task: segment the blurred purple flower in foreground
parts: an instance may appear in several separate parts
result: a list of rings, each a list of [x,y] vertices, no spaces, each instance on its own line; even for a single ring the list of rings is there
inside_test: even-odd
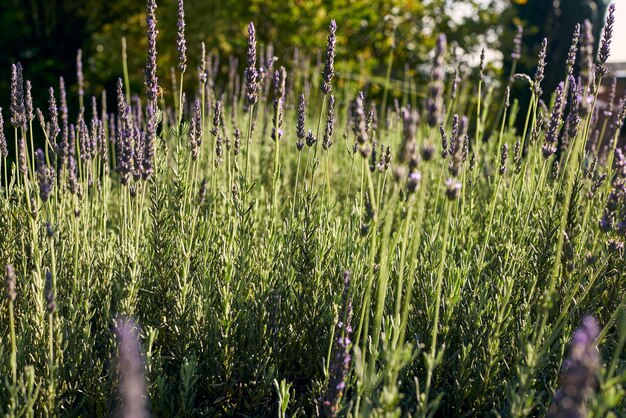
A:
[[[548,412],[548,416],[554,418],[574,418],[587,416],[586,402],[593,394],[596,384],[596,375],[600,366],[600,355],[595,344],[600,330],[598,323],[592,316],[586,316],[582,321],[581,325],[574,333],[570,344],[571,350],[569,358],[564,361],[563,368],[559,382],[559,388],[556,392],[554,402]]]

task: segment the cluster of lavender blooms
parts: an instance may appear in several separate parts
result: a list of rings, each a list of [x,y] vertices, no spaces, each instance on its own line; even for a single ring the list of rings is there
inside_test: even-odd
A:
[[[346,381],[350,367],[351,358],[350,351],[351,342],[350,338],[352,331],[351,323],[353,314],[352,305],[352,299],[349,295],[350,289],[350,272],[345,270],[342,297],[342,306],[343,310],[341,319],[337,322],[335,333],[337,337],[335,344],[335,356],[330,365],[329,372],[330,376],[329,385],[322,404],[324,412],[327,416],[334,417],[338,416],[341,398],[346,387]]]
[[[140,124],[139,115],[141,111],[140,105],[134,109],[127,102],[123,90],[123,81],[118,78],[117,89],[117,104],[118,114],[114,140],[116,147],[116,169],[123,185],[129,185],[131,178],[136,182],[142,179],[146,180],[151,176],[154,170],[154,163],[156,131],[155,115],[149,103],[147,115],[148,122],[145,126]]]
[[[587,416],[586,402],[593,394],[596,384],[596,376],[600,368],[600,355],[595,344],[600,331],[597,321],[591,316],[586,316],[582,321],[581,326],[576,330],[570,343],[570,357],[564,362],[559,384],[559,388],[556,392],[554,402],[549,409],[548,416],[552,418],[566,418]]]

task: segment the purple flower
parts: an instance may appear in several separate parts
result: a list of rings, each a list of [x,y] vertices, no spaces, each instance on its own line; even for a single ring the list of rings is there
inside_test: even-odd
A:
[[[323,94],[327,94],[331,91],[332,87],[331,82],[334,75],[334,65],[336,42],[336,32],[337,26],[335,20],[331,20],[329,27],[329,33],[327,41],[326,52],[326,56],[324,68],[322,74],[322,79],[321,90]]]
[[[521,25],[517,25],[517,31],[514,37],[513,42],[513,49],[511,55],[511,59],[514,61],[518,61],[521,57],[522,39],[523,33],[523,29]]]
[[[366,156],[369,155],[369,147],[365,146],[369,138],[366,123],[366,119],[364,105],[365,98],[363,92],[359,92],[355,101],[353,111],[353,132],[355,133],[358,144],[361,151],[362,155]]]
[[[4,120],[2,114],[2,109],[0,106],[0,157],[6,158],[8,155],[8,151],[5,133],[4,132]]]
[[[462,186],[461,183],[451,178],[445,181],[446,188],[446,197],[450,200],[454,200],[459,199]]]
[[[44,294],[46,299],[47,305],[47,310],[49,314],[53,314],[56,310],[56,305],[54,292],[53,285],[53,277],[51,272],[48,269],[45,274],[46,279],[45,284]]]
[[[215,136],[218,134],[218,130],[220,126],[221,120],[222,106],[222,102],[219,100],[217,100],[214,105],[213,115],[213,119],[212,122],[213,126],[210,131],[211,134]]]
[[[547,51],[547,40],[545,37],[542,42],[538,60],[538,63],[533,82],[533,91],[538,98],[542,95],[541,83],[545,76],[544,72],[546,63]]]
[[[549,122],[548,123],[548,128],[545,139],[544,159],[553,154],[546,155],[546,150],[551,150],[556,142],[558,137],[558,132],[562,119],[562,115],[564,104],[564,85],[561,81],[556,90],[556,97]]]
[[[255,28],[252,22],[250,22],[248,28],[248,38],[247,61],[247,67],[245,70],[245,87],[246,97],[249,105],[254,105],[258,99],[258,72],[256,68],[256,35]]]
[[[129,108],[126,102],[123,90],[122,80],[119,78],[117,85],[118,117],[116,145],[117,157],[117,171],[120,176],[122,185],[127,185],[133,170],[133,161],[134,157],[133,142],[133,137],[136,133],[129,115]]]
[[[18,145],[18,149],[19,153],[18,162],[19,169],[24,179],[28,178],[28,165],[27,148],[25,139],[23,134],[19,140]]]
[[[508,144],[504,143],[501,148],[500,161],[499,173],[500,175],[504,175],[505,174],[507,169],[506,165],[508,157]]]
[[[157,22],[156,13],[156,0],[147,0],[146,5],[146,12],[147,34],[148,41],[147,58],[144,74],[147,96],[154,112],[156,113],[158,94],[157,59],[156,40],[158,33],[156,26]]]
[[[187,60],[186,55],[185,23],[184,4],[183,0],[178,0],[178,7],[177,28],[178,26],[177,35],[177,41],[178,63],[178,67],[181,72],[185,72]]]
[[[570,48],[568,52],[568,57],[566,63],[567,73],[570,77],[573,73],[574,65],[576,61],[576,58],[578,50],[578,46],[580,35],[581,26],[577,23],[573,34]]]
[[[194,103],[194,114],[191,121],[189,136],[189,146],[192,160],[197,160],[199,152],[199,147],[202,142],[202,124],[201,105],[200,100],[196,99]]]
[[[53,186],[50,176],[50,168],[46,164],[44,153],[41,149],[38,149],[35,154],[37,167],[37,177],[39,185],[40,193],[40,197],[43,202],[47,202]]]
[[[586,402],[593,393],[596,385],[596,375],[600,367],[600,355],[595,343],[600,331],[597,321],[591,315],[583,318],[581,326],[575,331],[570,344],[570,356],[564,361],[562,371],[559,381],[559,387],[556,392],[554,401],[548,412],[549,417],[556,418],[585,417],[587,413]]]
[[[48,109],[50,114],[50,131],[49,133],[50,137],[50,141],[54,148],[55,153],[57,151],[56,147],[57,147],[56,139],[60,131],[59,124],[59,118],[54,91],[54,90],[51,86],[49,89],[49,105]]]
[[[604,27],[598,55],[599,63],[600,65],[596,68],[597,78],[603,77],[608,72],[606,64],[610,54],[611,43],[613,35],[613,28],[615,21],[615,3],[611,3],[608,8],[608,15]]]
[[[329,100],[327,112],[326,126],[323,139],[322,144],[323,149],[327,150],[333,145],[332,138],[334,131],[335,118],[334,109],[335,102],[335,98],[332,94],[329,96]]]
[[[443,102],[442,96],[444,87],[443,83],[444,75],[444,63],[447,45],[447,43],[445,35],[441,34],[437,39],[431,74],[431,81],[428,92],[428,96],[426,105],[427,115],[427,121],[430,127],[434,127],[439,124],[442,112]]]
[[[285,68],[281,66],[280,70],[275,71],[273,79],[273,93],[274,97],[273,102],[273,108],[274,112],[273,117],[273,125],[270,137],[275,141],[279,141],[283,134],[281,128],[283,122],[284,104],[285,85],[286,79],[286,72]]]
[[[416,139],[417,124],[419,120],[419,113],[415,110],[413,110],[409,107],[403,107],[400,112],[401,114],[403,128],[402,135],[402,143],[398,155],[398,160],[401,162],[406,162],[415,157],[416,143]]]
[[[304,94],[300,94],[299,99],[297,112],[297,116],[296,133],[298,139],[301,140],[305,138],[306,134],[305,126],[306,110],[305,98]]]
[[[23,80],[22,67],[20,63],[12,64],[11,85],[11,103],[10,107],[11,115],[11,123],[15,129],[19,127],[26,128],[26,122],[24,98],[24,85]]]
[[[342,305],[343,309],[342,316],[336,326],[336,331],[337,339],[335,343],[335,350],[336,354],[329,367],[329,385],[322,403],[324,411],[327,416],[333,417],[337,416],[340,408],[340,404],[344,389],[346,388],[346,381],[350,366],[351,361],[350,348],[351,343],[350,336],[352,332],[351,322],[353,313],[352,306],[352,299],[349,294],[350,286],[350,272],[345,270],[342,297]]]
[[[82,50],[78,48],[76,59],[77,82],[78,86],[78,94],[82,101],[82,99],[84,95],[84,78],[83,73],[82,54]]]
[[[409,175],[407,183],[407,188],[409,193],[412,193],[416,191],[417,187],[421,181],[422,177],[421,173],[418,171],[414,171]]]
[[[594,44],[594,40],[592,24],[587,19],[583,22],[581,34],[580,45],[581,70],[580,73],[581,83],[585,89],[590,85],[591,81],[594,57],[593,58]]]
[[[32,92],[32,86],[30,80],[25,81],[25,97],[24,101],[26,122],[31,122],[34,118]]]
[[[119,355],[117,361],[117,372],[119,381],[118,390],[120,401],[119,416],[125,418],[146,418],[149,416],[148,409],[148,400],[146,384],[144,373],[144,363],[139,336],[139,330],[133,319],[123,318],[116,320],[115,331],[119,347]]]

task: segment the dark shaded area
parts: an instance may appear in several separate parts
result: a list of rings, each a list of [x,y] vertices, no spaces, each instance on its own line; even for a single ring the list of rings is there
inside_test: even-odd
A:
[[[132,13],[137,13],[143,9],[142,1],[63,0],[2,0],[0,6],[0,73],[0,101],[5,109],[9,102],[10,65],[16,62],[21,62],[24,68],[24,78],[33,80],[33,94],[36,105],[42,106],[47,101],[47,87],[53,86],[57,89],[59,76],[63,76],[70,90],[75,83],[75,66],[77,49],[87,46],[93,33],[100,30],[106,25],[122,19]],[[85,66],[86,78],[90,77],[88,66]]]
[[[547,102],[558,85],[565,77],[567,56],[576,24],[588,19],[593,25],[595,43],[594,48],[594,54],[597,52],[605,15],[610,0],[563,0],[554,2],[545,0],[529,0],[523,4],[516,3],[513,7],[515,16],[510,25],[512,32],[517,24],[522,24],[524,31],[522,57],[517,66],[516,72],[534,76],[541,42],[546,37],[548,41],[548,50],[546,62],[545,77],[542,86],[544,91],[542,99]],[[519,99],[523,115],[530,100],[530,93],[526,85],[522,83],[515,83],[513,87],[513,96]],[[508,78],[512,63],[509,52],[505,55],[504,74]],[[517,127],[519,132],[523,131],[524,118],[517,118]],[[576,77],[579,71],[578,65],[575,70]]]

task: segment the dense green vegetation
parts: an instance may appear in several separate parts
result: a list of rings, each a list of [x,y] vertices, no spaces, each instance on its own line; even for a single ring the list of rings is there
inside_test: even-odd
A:
[[[301,55],[272,61],[272,53],[257,47],[254,26],[248,26],[247,54],[238,66],[215,67],[216,57],[188,42],[181,12],[173,49],[162,46],[149,0],[147,52],[125,64],[116,88],[108,93],[118,106],[107,109],[106,97],[91,98],[80,64],[74,94],[55,83],[48,104],[36,111],[19,65],[12,66],[12,95],[0,134],[0,254],[6,290],[0,306],[0,413],[9,416],[110,416],[116,409],[121,416],[422,416],[600,416],[626,413],[623,395],[626,326],[623,234],[626,229],[626,160],[616,140],[626,117],[626,103],[619,100],[598,119],[596,99],[612,37],[608,28],[597,58],[585,23],[575,41],[563,81],[552,97],[542,92],[546,47],[544,42],[535,76],[516,75],[512,82],[531,91],[530,107],[522,110],[506,85],[496,83],[483,57],[475,71],[461,73],[445,36],[436,38],[427,86],[407,73],[394,106],[370,97],[358,81],[334,73],[336,40],[346,36],[341,19],[320,34],[325,52],[319,61]],[[171,81],[154,56],[170,55],[176,67]],[[129,74],[144,69],[145,87],[134,85]],[[4,151],[7,140],[15,143],[15,164]],[[45,136],[45,147],[33,147],[33,134]],[[524,120],[521,136],[515,128],[517,118]],[[487,142],[482,140],[488,127],[495,127]],[[245,51],[246,38],[232,43]]]

